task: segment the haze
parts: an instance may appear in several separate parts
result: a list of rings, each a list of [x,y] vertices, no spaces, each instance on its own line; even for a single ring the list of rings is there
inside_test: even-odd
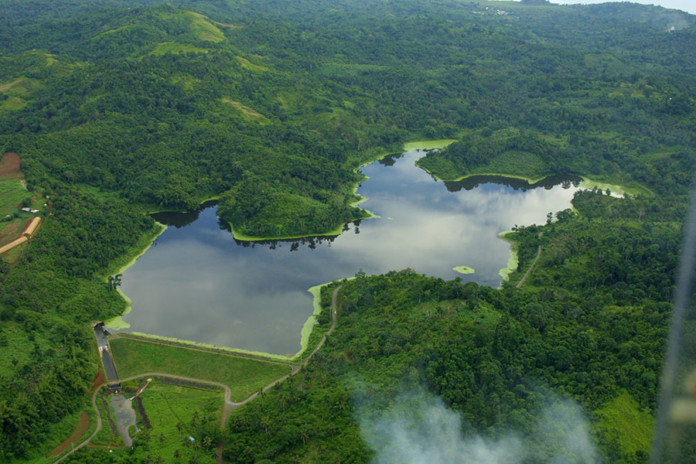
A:
[[[691,14],[696,14],[696,3],[692,0],[636,0],[631,3],[638,3],[646,5],[655,5],[666,8],[682,10]],[[563,0],[561,1],[555,1],[551,3],[566,4],[592,4],[609,3],[604,0]]]

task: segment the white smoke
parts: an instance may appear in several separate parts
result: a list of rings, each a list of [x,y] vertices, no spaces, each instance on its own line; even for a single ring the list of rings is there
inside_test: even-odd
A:
[[[439,398],[422,390],[398,396],[387,410],[375,411],[374,404],[364,403],[358,406],[362,435],[365,441],[375,453],[373,464],[516,464],[529,463],[568,464],[597,464],[599,457],[589,433],[588,423],[577,404],[573,400],[551,397],[538,416],[532,431],[510,431],[503,436],[490,438],[471,433],[464,433],[462,419],[459,413],[449,410]]]

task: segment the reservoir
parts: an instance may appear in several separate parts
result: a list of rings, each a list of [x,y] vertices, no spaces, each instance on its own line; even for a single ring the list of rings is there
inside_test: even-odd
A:
[[[124,272],[121,287],[132,301],[132,311],[122,318],[132,327],[125,330],[253,351],[290,355],[300,350],[300,331],[313,310],[309,287],[356,275],[361,270],[370,275],[410,268],[420,273],[450,280],[459,276],[466,281],[497,287],[501,281],[499,270],[506,267],[510,254],[510,245],[498,237],[499,233],[509,230],[515,225],[544,224],[548,213],[567,209],[577,187],[568,182],[529,188],[504,179],[480,178],[457,183],[440,183],[413,163],[425,153],[414,151],[391,157],[361,168],[367,177],[357,191],[368,200],[360,205],[378,216],[348,225],[340,236],[269,242],[239,242],[216,218],[216,208],[211,206],[192,214],[158,214],[155,219],[170,225],[149,250]],[[469,266],[476,273],[463,275],[452,269],[458,266]]]

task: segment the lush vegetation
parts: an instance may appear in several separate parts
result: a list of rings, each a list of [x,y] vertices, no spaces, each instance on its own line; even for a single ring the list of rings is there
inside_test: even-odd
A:
[[[357,279],[344,287],[341,325],[305,372],[236,415],[226,436],[225,454],[229,461],[367,461],[371,455],[352,412],[360,378],[365,380],[368,395],[387,405],[401,385],[425,384],[480,432],[531,428],[538,395],[528,382],[538,382],[578,401],[595,423],[594,432],[610,462],[644,462],[646,414],[652,414],[681,227],[695,165],[696,31],[694,17],[665,9],[627,4],[568,7],[529,4],[444,1],[262,0],[249,3],[226,0],[126,1],[6,0],[0,8],[0,150],[19,152],[29,191],[50,197],[50,214],[20,259],[0,266],[0,460],[26,460],[45,455],[64,419],[85,406],[85,394],[97,372],[98,358],[88,322],[118,315],[125,305],[107,278],[158,230],[147,212],[166,209],[191,210],[205,199],[219,198],[219,214],[241,236],[273,238],[330,232],[365,213],[353,205],[359,165],[400,148],[405,140],[456,138],[460,141],[422,161],[422,166],[441,178],[454,179],[477,173],[508,173],[536,179],[549,174],[577,174],[615,183],[640,185],[654,196],[623,201],[589,192],[575,198],[577,213],[563,212],[549,225],[519,229],[515,234],[522,272],[542,245],[542,256],[522,288],[502,291],[429,279],[406,272]],[[75,462],[106,461],[102,449],[82,451]],[[114,462],[145,461],[147,454],[113,453]],[[617,419],[616,410],[636,418],[636,429]],[[157,439],[148,444],[156,456]]]

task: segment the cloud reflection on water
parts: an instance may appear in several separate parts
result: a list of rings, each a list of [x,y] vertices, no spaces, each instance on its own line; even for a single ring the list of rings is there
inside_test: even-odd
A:
[[[294,353],[299,349],[299,334],[304,321],[312,312],[311,296],[305,290],[311,286],[354,275],[360,269],[371,274],[409,267],[421,273],[450,279],[459,276],[452,268],[461,265],[471,266],[477,272],[462,278],[497,287],[500,281],[498,272],[508,261],[510,246],[497,235],[517,224],[545,223],[547,213],[568,208],[575,188],[534,189],[523,191],[496,184],[484,184],[472,190],[448,191],[443,183],[433,181],[428,174],[413,165],[420,154],[410,152],[390,166],[376,163],[363,169],[370,178],[358,191],[369,199],[362,205],[382,217],[361,221],[359,234],[354,233],[355,225],[334,240],[317,243],[314,249],[304,245],[295,246],[290,242],[278,242],[274,250],[269,245],[239,246],[230,233],[219,228],[213,207],[202,211],[197,221],[186,227],[168,229],[123,277],[123,290],[133,300],[133,311],[123,318],[137,331],[220,345],[281,354]]]

